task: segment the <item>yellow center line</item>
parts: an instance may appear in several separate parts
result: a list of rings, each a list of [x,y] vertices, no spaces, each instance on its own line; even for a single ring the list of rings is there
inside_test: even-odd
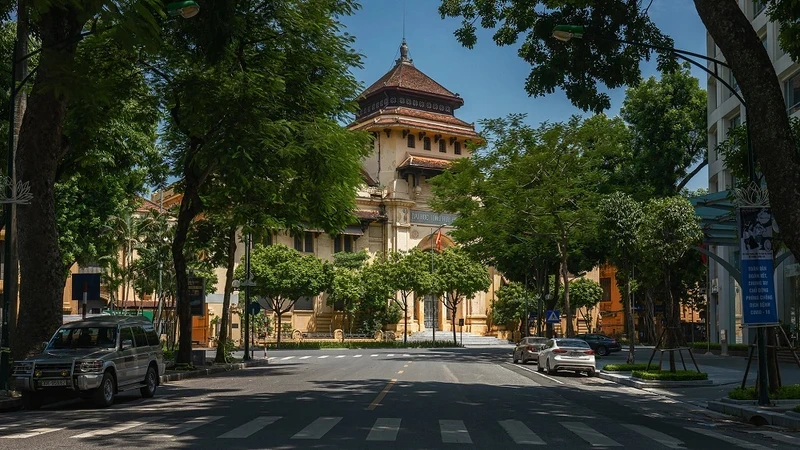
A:
[[[374,410],[380,403],[387,394],[397,380],[392,378],[390,381],[378,395],[375,399],[365,410]]]

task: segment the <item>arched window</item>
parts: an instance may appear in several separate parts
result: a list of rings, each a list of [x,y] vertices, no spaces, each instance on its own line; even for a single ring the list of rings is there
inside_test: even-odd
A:
[[[461,155],[461,143],[459,142],[455,142],[454,145],[454,154],[459,155]]]
[[[431,139],[428,137],[424,137],[423,142],[424,151],[425,150],[431,151]]]
[[[446,152],[446,143],[445,139],[441,138],[439,142],[439,152],[444,153]]]
[[[415,148],[415,137],[413,134],[409,134],[407,137],[407,144],[408,148]]]

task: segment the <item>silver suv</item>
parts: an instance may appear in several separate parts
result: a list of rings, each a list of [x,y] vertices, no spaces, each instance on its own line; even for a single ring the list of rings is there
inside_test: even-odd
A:
[[[92,399],[98,406],[105,407],[110,406],[118,392],[140,388],[142,396],[148,398],[154,396],[160,377],[165,371],[161,344],[151,322],[146,318],[139,316],[100,316],[66,324],[59,328],[40,354],[26,360],[15,362],[13,373],[15,388],[22,392],[23,406],[28,409],[38,409],[46,398],[70,392],[83,398]]]

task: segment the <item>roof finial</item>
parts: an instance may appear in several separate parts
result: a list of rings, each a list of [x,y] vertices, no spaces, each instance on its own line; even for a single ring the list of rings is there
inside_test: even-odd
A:
[[[413,60],[409,59],[408,54],[409,53],[407,44],[406,43],[405,39],[403,39],[400,48],[400,55],[401,57],[399,61],[398,59],[398,63],[409,63],[409,64],[413,63]]]

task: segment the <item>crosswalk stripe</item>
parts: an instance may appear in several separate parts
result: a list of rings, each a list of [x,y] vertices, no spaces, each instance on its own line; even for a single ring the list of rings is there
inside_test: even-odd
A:
[[[682,449],[684,443],[676,438],[641,425],[631,424],[622,424],[622,426],[653,440],[671,449]]]
[[[758,434],[771,439],[782,442],[792,444],[800,448],[800,438],[777,432],[771,431],[746,431],[747,433],[752,434]]]
[[[470,435],[465,426],[463,421],[459,420],[439,420],[442,443],[460,443],[471,444],[472,442]]]
[[[691,427],[686,427],[687,430],[704,435],[710,437],[721,440],[738,447],[754,450],[765,450],[768,448],[763,446],[738,439],[719,433],[709,430],[699,428]]]
[[[327,358],[330,356],[328,355],[322,355],[324,356],[319,356],[318,359],[322,359]]]
[[[499,422],[500,424],[514,441],[518,444],[539,445],[546,445],[546,443],[538,436],[534,433],[523,423],[517,420],[504,420]]]
[[[387,357],[393,357],[396,355],[394,354],[388,354]]]
[[[346,356],[344,355],[340,355],[336,356],[336,358],[343,358]]]
[[[364,355],[359,354],[357,355],[352,356],[355,358],[359,358],[363,356]]]
[[[412,355],[408,354],[404,354],[401,356],[405,357],[409,357]]]
[[[0,438],[5,439],[23,439],[37,436],[57,431],[63,430],[65,428],[41,428],[30,431],[18,433],[10,435],[4,436],[0,436]]]
[[[304,357],[300,357],[299,359],[304,360],[312,357],[310,356],[302,356]]]
[[[609,438],[583,423],[579,422],[561,422],[561,425],[577,435],[594,447],[601,447],[622,446],[621,444]]]
[[[401,420],[400,418],[378,418],[375,423],[366,439],[368,441],[395,441],[400,428]]]
[[[294,356],[288,356],[281,359],[282,360],[289,360],[294,358]]]
[[[149,422],[162,420],[162,417],[152,417],[143,419],[135,421],[122,423],[116,426],[109,427],[83,433],[71,437],[77,439],[116,434],[130,429],[140,427]]]
[[[225,439],[229,438],[234,439],[240,439],[249,437],[267,426],[282,418],[279,416],[263,416],[255,419],[238,427],[223,434],[218,437]]]
[[[342,420],[342,417],[320,417],[290,438],[293,439],[320,439],[335,426],[338,422]]]
[[[194,418],[182,423],[176,427],[172,429],[167,433],[161,433],[157,432],[153,435],[149,435],[148,438],[169,438],[174,437],[215,421],[220,419],[224,416],[207,416],[205,417],[200,417]]]
[[[376,357],[379,355],[377,354],[374,354],[370,355],[370,357]]]

